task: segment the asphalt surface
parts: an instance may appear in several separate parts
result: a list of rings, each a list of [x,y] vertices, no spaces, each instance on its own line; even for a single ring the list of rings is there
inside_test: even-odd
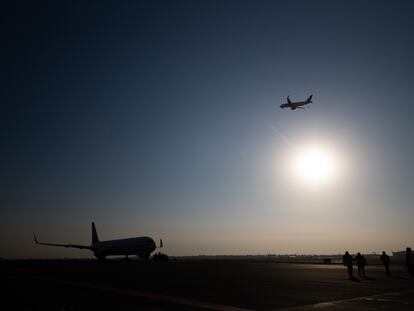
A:
[[[350,280],[343,266],[334,264],[297,264],[249,261],[217,260],[171,261],[162,263],[134,261],[129,262],[117,261],[101,263],[94,261],[6,261],[0,262],[2,302],[10,306],[7,310],[117,310],[129,308],[136,310],[220,310],[224,311],[265,310],[414,310],[414,278],[407,274],[403,266],[392,266],[392,276],[386,276],[382,267],[377,265],[366,266],[367,278],[357,278]]]

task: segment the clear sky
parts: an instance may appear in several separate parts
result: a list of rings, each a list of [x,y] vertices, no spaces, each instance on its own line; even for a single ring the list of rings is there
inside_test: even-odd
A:
[[[34,246],[31,232],[36,231],[40,239],[65,243],[90,244],[90,221],[95,221],[101,240],[144,235],[165,239],[165,253],[170,255],[304,253],[372,252],[400,250],[413,245],[414,227],[413,189],[414,111],[414,5],[412,1],[90,1],[12,2],[0,5],[1,22],[0,183],[0,257],[72,257],[93,256],[87,251]],[[292,164],[302,149],[314,145],[334,162],[335,170],[324,182],[309,183],[295,173]],[[291,111],[278,108],[289,94],[292,100],[302,100],[311,94],[314,102],[308,109]]]

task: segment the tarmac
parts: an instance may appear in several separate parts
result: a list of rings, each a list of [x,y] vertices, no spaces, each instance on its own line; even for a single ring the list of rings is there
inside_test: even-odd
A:
[[[7,310],[119,310],[208,310],[231,311],[262,310],[362,310],[414,310],[414,278],[407,273],[404,266],[391,266],[391,276],[386,276],[383,267],[379,265],[368,265],[366,269],[367,277],[349,280],[345,267],[337,264],[317,264],[265,262],[249,260],[172,260],[167,262],[119,261],[110,261],[102,263],[91,260],[21,260],[21,261],[0,261],[0,271],[2,275],[2,302],[9,306]]]

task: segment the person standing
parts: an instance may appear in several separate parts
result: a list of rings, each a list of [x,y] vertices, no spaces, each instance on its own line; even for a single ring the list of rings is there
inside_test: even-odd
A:
[[[348,274],[350,278],[353,278],[353,259],[351,255],[350,255],[348,251],[347,250],[343,256],[343,265],[347,267]]]
[[[414,276],[414,262],[412,251],[410,247],[407,247],[406,250],[406,264],[408,272]]]
[[[389,268],[390,264],[390,259],[388,255],[387,255],[385,251],[383,251],[381,257],[380,255],[380,259],[384,266],[385,267],[386,275],[389,276],[390,274]]]
[[[358,276],[361,277],[361,274],[365,279],[365,267],[367,263],[367,261],[363,255],[360,255],[362,254],[358,252],[357,256],[355,258],[358,268]]]

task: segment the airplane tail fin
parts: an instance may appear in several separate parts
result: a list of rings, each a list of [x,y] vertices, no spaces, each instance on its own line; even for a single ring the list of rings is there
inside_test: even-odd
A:
[[[99,242],[99,240],[95,226],[94,222],[92,222],[92,244]]]
[[[307,98],[306,102],[308,103],[312,103],[312,99],[313,95],[311,95]]]
[[[290,104],[291,104],[291,101],[288,95],[287,99],[287,103]]]

